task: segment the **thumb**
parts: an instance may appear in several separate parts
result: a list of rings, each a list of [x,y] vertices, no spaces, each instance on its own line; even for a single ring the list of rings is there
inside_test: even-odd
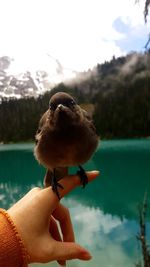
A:
[[[54,239],[53,243],[54,244],[50,243],[50,247],[52,248],[48,250],[50,261],[57,260],[68,260],[75,259],[86,260],[90,260],[92,257],[88,251],[84,248],[79,245],[79,244],[72,242],[65,242],[55,241]],[[53,253],[50,255],[50,250],[52,249]]]

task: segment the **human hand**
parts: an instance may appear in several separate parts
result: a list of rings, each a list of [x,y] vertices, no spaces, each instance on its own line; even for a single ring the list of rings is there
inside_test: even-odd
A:
[[[16,226],[24,242],[26,248],[29,255],[30,261],[29,263],[35,262],[39,262],[44,263],[56,260],[62,265],[65,265],[66,260],[74,259],[87,260],[91,259],[91,255],[86,249],[75,243],[73,227],[71,221],[69,210],[65,206],[61,204],[57,196],[50,187],[44,189],[34,188],[30,191],[20,200],[13,206],[8,210],[8,213],[12,219]],[[75,175],[68,175],[59,181],[64,188],[65,189],[58,189],[61,197],[62,198],[80,184],[79,176]],[[95,179],[99,174],[99,171],[93,171],[87,172],[88,180],[89,182]],[[56,222],[59,222],[60,228]],[[62,229],[60,234],[59,228]]]

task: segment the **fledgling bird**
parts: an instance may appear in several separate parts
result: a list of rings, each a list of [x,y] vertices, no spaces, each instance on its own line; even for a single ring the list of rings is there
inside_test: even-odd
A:
[[[58,92],[51,97],[49,104],[49,109],[45,112],[40,120],[38,129],[35,137],[36,141],[36,145],[34,150],[34,154],[39,163],[46,167],[47,171],[44,180],[44,185],[47,186],[51,185],[53,190],[59,198],[58,187],[62,187],[58,181],[65,176],[68,172],[68,167],[73,166],[79,166],[79,171],[77,172],[80,177],[83,187],[87,184],[88,180],[85,172],[81,165],[82,164],[89,160],[89,159],[94,152],[98,144],[99,137],[98,136],[94,125],[92,119],[85,110],[81,109],[81,108],[69,94],[62,92]]]

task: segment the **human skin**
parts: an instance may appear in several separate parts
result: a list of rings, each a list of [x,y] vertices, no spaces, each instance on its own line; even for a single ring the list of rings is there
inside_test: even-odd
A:
[[[29,256],[29,263],[38,262],[44,263],[57,260],[60,265],[65,265],[66,260],[76,259],[85,260],[90,260],[91,256],[89,252],[84,248],[75,242],[74,232],[69,211],[60,201],[56,195],[53,191],[51,187],[43,189],[39,188],[34,188],[30,191],[7,211],[10,216],[15,224],[23,240]],[[76,175],[69,175],[64,177],[60,182],[64,189],[58,188],[59,192],[60,198],[62,198],[75,188],[80,185],[80,178]],[[97,171],[86,172],[89,182],[93,181],[100,173]]]

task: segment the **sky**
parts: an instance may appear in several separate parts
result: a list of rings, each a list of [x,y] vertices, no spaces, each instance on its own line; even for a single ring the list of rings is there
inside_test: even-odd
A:
[[[106,60],[110,60],[114,55],[117,56],[125,55],[131,51],[144,51],[144,46],[147,40],[150,29],[150,19],[145,26],[143,13],[145,1],[141,0],[136,5],[134,0],[51,0],[0,0],[0,56],[6,55],[15,59],[12,65],[12,70],[17,72],[28,69],[30,71],[39,69],[48,71],[52,77],[61,72],[62,66],[67,77],[74,71],[85,71]]]

